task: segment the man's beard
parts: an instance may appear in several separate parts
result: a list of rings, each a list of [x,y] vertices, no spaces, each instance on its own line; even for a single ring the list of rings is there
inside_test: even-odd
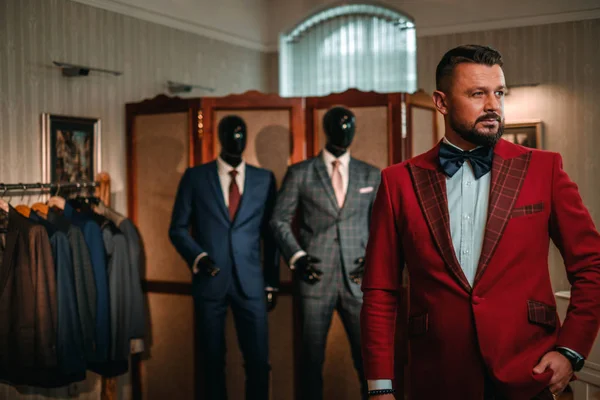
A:
[[[503,134],[504,132],[504,120],[496,114],[488,114],[479,118],[478,118],[472,126],[468,127],[464,124],[457,123],[451,115],[450,122],[451,128],[463,139],[477,146],[494,147]],[[494,134],[481,132],[475,127],[478,123],[486,119],[492,119],[490,118],[496,119],[499,123],[497,132]]]

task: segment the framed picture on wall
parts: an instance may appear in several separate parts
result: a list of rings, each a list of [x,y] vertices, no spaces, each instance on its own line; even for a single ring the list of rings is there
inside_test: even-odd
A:
[[[60,182],[93,181],[96,175],[101,169],[101,148],[100,143],[101,127],[100,120],[96,118],[73,117],[43,113],[42,118],[42,174],[45,182]]]
[[[542,122],[537,120],[535,121],[526,122],[506,123],[505,125],[504,134],[501,138],[513,143],[532,148],[542,149]]]

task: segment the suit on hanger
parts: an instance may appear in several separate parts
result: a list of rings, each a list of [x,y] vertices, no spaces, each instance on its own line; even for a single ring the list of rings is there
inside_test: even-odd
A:
[[[102,365],[108,358],[109,347],[110,343],[110,305],[105,247],[101,230],[98,224],[89,216],[76,210],[67,202],[65,206],[63,215],[70,221],[82,230],[88,249],[94,275],[96,290],[96,314],[95,345],[94,360],[89,365],[89,369],[96,370],[101,373]]]
[[[57,366],[56,330],[57,322],[56,274],[50,242],[46,230],[40,225],[34,223],[10,206],[8,214],[0,211],[0,226],[7,234],[0,234],[0,379],[17,384],[46,385],[51,382],[45,381],[44,370],[56,370]]]
[[[45,228],[49,237],[56,271],[57,291],[57,353],[59,369],[70,382],[85,380],[86,363],[84,343],[77,305],[77,300],[75,287],[72,254],[67,235],[58,229],[49,222],[39,216],[33,209],[28,218]]]
[[[266,399],[268,395],[268,378],[269,372],[267,315],[265,297],[265,286],[277,287],[279,282],[279,257],[268,224],[276,194],[275,178],[270,171],[243,164],[245,175],[241,200],[234,219],[230,218],[226,197],[219,175],[223,176],[225,169],[232,168],[220,159],[206,164],[188,169],[182,177],[174,204],[169,234],[173,244],[190,268],[194,266],[199,255],[206,253],[220,269],[220,273],[212,278],[201,271],[193,274],[192,283],[196,314],[199,326],[206,392],[202,398],[219,400],[225,398],[225,319],[227,307],[231,304],[241,350],[244,356],[247,380],[246,399]],[[261,263],[261,238],[263,242],[263,260]]]
[[[82,337],[87,361],[94,361],[96,358],[95,350],[96,346],[95,340],[96,328],[96,287],[93,268],[91,262],[90,255],[90,251],[87,246],[84,236],[80,228],[69,222],[67,218],[50,209],[48,215],[48,221],[68,236],[73,265],[73,274],[75,285],[77,304],[77,309],[81,326]]]

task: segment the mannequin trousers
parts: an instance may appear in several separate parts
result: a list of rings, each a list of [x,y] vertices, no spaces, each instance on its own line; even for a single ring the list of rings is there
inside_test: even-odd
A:
[[[217,300],[210,300],[195,298],[195,313],[197,321],[197,349],[200,362],[196,378],[203,382],[201,392],[196,394],[196,399],[209,400],[227,400],[225,367],[226,353],[225,328],[227,311],[230,306],[233,314],[239,347],[243,355],[246,378],[245,396],[246,400],[268,400],[270,368],[268,350],[268,330],[266,302],[264,296],[259,298],[248,298],[243,294],[237,278],[234,274],[228,293],[224,298]]]
[[[335,276],[330,285],[331,289],[321,296],[317,297],[304,297],[300,298],[301,308],[301,316],[302,342],[300,384],[301,400],[323,400],[323,368],[325,357],[327,337],[335,309],[338,312],[349,340],[353,361],[361,386],[362,398],[367,399],[367,386],[364,377],[360,339],[360,312],[362,305],[362,299],[354,296],[344,282],[343,269],[340,260],[334,271]]]

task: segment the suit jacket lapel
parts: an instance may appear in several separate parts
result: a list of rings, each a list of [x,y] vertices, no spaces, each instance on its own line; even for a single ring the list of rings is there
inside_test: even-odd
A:
[[[437,146],[422,156],[420,165],[407,163],[413,180],[414,188],[426,221],[441,255],[451,274],[465,291],[470,292],[471,287],[457,259],[452,242],[450,227],[446,185],[446,176],[441,170],[437,161],[439,147]]]
[[[341,210],[342,214],[346,210],[351,209],[354,204],[357,200],[359,195],[360,181],[361,176],[360,173],[361,172],[358,164],[354,158],[350,158],[349,167],[349,181],[346,195],[343,206]]]
[[[229,212],[225,204],[223,191],[222,190],[220,180],[218,174],[218,169],[216,161],[212,163],[213,165],[212,169],[208,175],[208,179],[214,195],[214,202],[222,215],[228,223],[230,223]]]
[[[323,160],[322,152],[321,154],[320,152],[315,161],[315,168],[327,195],[329,198],[334,209],[336,213],[339,212],[339,207],[334,192],[332,184],[331,179],[328,174],[327,169],[325,163]]]
[[[525,178],[531,156],[531,152],[529,151],[513,158],[504,158],[495,151],[491,173],[491,184],[488,211],[488,215],[485,232],[483,245],[474,282],[474,286],[480,280],[488,265],[501,238]],[[501,151],[507,145],[500,141],[496,147]]]

